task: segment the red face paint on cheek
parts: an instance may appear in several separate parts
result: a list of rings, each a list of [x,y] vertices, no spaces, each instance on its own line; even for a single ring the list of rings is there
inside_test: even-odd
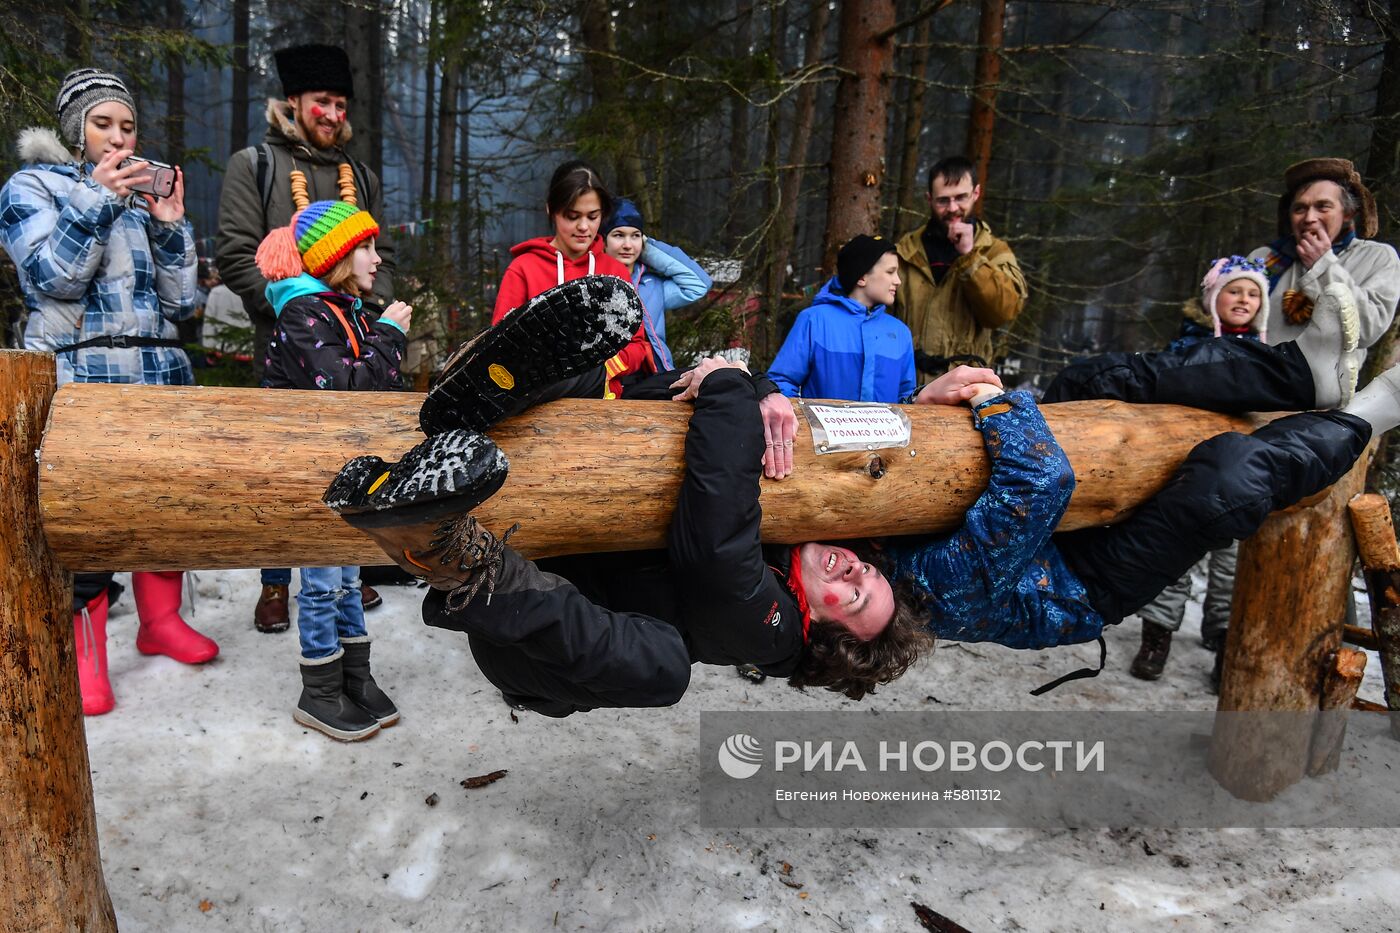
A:
[[[310,112],[313,117],[314,118],[318,119],[325,115],[325,111],[320,105],[311,105]]]
[[[839,601],[838,597],[833,594],[829,593],[824,595],[823,600],[824,604],[829,607],[837,605]]]

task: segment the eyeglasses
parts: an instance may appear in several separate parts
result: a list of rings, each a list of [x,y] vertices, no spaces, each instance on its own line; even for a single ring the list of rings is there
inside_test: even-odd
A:
[[[934,204],[940,207],[944,207],[955,206],[964,207],[970,204],[973,199],[973,192],[967,192],[952,196],[943,196],[934,199]]]

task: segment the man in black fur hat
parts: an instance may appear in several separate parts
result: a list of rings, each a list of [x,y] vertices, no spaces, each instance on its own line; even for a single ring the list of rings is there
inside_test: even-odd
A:
[[[276,51],[275,59],[284,97],[268,99],[266,112],[268,127],[263,143],[234,153],[227,166],[221,196],[215,258],[224,283],[240,297],[254,325],[254,373],[261,379],[276,315],[264,294],[267,283],[254,262],[257,248],[269,230],[288,225],[293,214],[308,203],[320,200],[345,200],[367,210],[381,225],[385,222],[381,181],[366,165],[351,158],[344,149],[352,134],[347,110],[354,91],[349,59],[344,49],[327,45],[304,45]],[[289,570],[263,571],[263,589],[255,609],[254,622],[259,631],[278,632],[289,627],[288,604]],[[375,244],[381,260],[370,301],[386,306],[393,298],[394,252],[391,239],[381,235]],[[367,609],[383,600],[367,586],[363,594]]]

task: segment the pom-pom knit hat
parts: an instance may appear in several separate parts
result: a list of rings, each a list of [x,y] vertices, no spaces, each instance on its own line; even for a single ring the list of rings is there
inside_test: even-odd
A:
[[[257,251],[256,262],[265,278],[271,282],[294,277],[304,271],[319,279],[361,243],[379,235],[379,227],[369,213],[343,201],[316,201],[294,215],[289,226],[275,229],[267,235]]]
[[[1214,325],[1214,336],[1222,336],[1222,327],[1216,304],[1218,297],[1226,286],[1232,281],[1243,278],[1253,281],[1260,288],[1261,305],[1248,326],[1259,335],[1261,342],[1267,339],[1266,327],[1268,310],[1269,284],[1263,260],[1231,255],[1213,261],[1202,282],[1202,304],[1211,317]]]
[[[131,95],[121,79],[110,73],[94,68],[83,68],[69,72],[63,80],[55,102],[55,111],[63,137],[71,145],[78,147],[84,146],[84,125],[88,112],[95,106],[110,101],[120,101],[129,108],[134,118],[136,114],[136,105]]]

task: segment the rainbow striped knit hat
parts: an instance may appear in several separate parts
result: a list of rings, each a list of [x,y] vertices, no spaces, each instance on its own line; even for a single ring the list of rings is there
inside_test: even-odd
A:
[[[265,278],[275,281],[294,277],[304,271],[318,278],[333,269],[335,265],[365,240],[379,236],[379,227],[370,214],[346,201],[315,201],[293,216],[290,226],[271,231],[257,250],[256,262]]]

